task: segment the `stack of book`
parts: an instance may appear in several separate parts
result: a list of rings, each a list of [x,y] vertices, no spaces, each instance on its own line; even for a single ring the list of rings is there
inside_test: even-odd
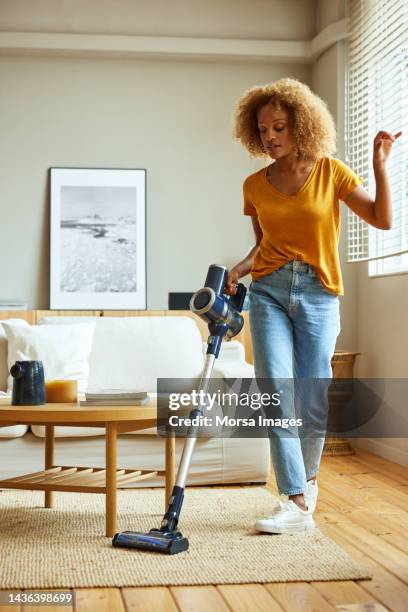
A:
[[[95,390],[87,391],[85,394],[85,400],[80,401],[80,406],[102,406],[106,405],[119,406],[137,406],[147,404],[150,399],[147,392],[141,391],[108,389],[104,389],[99,391]]]

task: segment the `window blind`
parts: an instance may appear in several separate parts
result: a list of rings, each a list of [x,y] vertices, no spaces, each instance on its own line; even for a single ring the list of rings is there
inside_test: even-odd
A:
[[[347,6],[348,31],[346,88],[345,95],[346,119],[346,162],[364,181],[364,186],[371,195],[375,197],[375,183],[372,162],[374,137],[381,129],[393,134],[401,130],[403,135],[395,141],[386,164],[392,197],[393,211],[393,224],[391,230],[379,230],[369,225],[348,209],[348,262],[379,260],[408,252],[408,0],[349,0]]]

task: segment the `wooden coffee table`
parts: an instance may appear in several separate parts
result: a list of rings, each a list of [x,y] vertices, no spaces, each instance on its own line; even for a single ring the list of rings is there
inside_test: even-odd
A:
[[[0,488],[15,489],[41,490],[45,491],[45,508],[52,508],[54,491],[100,493],[106,493],[106,536],[111,537],[116,533],[116,491],[133,482],[165,474],[165,507],[170,496],[174,484],[175,460],[175,436],[169,436],[164,439],[165,451],[165,470],[127,469],[118,469],[116,452],[117,444],[117,434],[134,431],[156,426],[157,420],[156,399],[152,396],[150,403],[142,406],[108,406],[82,407],[78,404],[58,403],[35,406],[13,406],[0,399],[0,427],[18,424],[46,425],[45,450],[45,470],[0,481]],[[98,468],[78,466],[63,466],[55,465],[54,454],[54,429],[57,425],[85,427],[105,427],[106,468]],[[134,443],[137,445],[137,435]]]

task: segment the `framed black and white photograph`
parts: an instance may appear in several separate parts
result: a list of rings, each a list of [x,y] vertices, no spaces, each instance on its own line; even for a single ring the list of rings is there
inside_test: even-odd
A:
[[[146,309],[146,282],[145,197],[146,170],[140,169],[50,168],[50,309]]]

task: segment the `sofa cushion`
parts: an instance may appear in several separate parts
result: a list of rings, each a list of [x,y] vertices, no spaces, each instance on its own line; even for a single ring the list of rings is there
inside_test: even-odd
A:
[[[0,398],[4,396],[2,392],[7,389],[8,368],[7,356],[8,352],[8,344],[7,335],[1,323],[0,324]],[[17,438],[25,435],[29,428],[28,425],[19,424],[4,427],[0,427],[0,438],[6,439],[9,438]],[[6,322],[11,322],[16,325],[29,326],[29,324],[26,320],[17,318],[13,319],[7,319]],[[4,394],[8,401],[12,401],[10,394]]]
[[[94,323],[82,323],[74,325],[62,325],[57,327],[43,326],[20,326],[8,321],[2,323],[8,339],[8,368],[10,369],[15,361],[24,360],[39,360],[43,361],[45,379],[74,379],[78,381],[78,390],[83,392],[87,388],[89,371],[88,361],[92,345],[92,341],[95,325]],[[9,375],[8,380],[8,390],[11,391],[13,379]]]
[[[29,425],[18,424],[0,427],[0,439],[15,438],[19,437],[24,436],[29,429]],[[11,395],[5,392],[0,391],[0,405],[7,404],[11,402]]]
[[[90,366],[89,388],[98,389],[130,389],[135,388],[152,393],[157,391],[157,377],[168,378],[198,378],[202,372],[204,360],[199,329],[192,318],[183,316],[171,317],[161,316],[107,317],[82,318],[96,322],[93,344],[89,362]],[[40,325],[58,325],[78,322],[78,317],[50,317],[41,318]]]
[[[238,340],[234,340],[228,341],[224,340],[221,345],[221,347],[217,361],[221,363],[232,362],[236,363],[245,364],[245,348],[243,344]],[[203,342],[202,345],[204,356],[206,353],[208,345],[207,342]]]
[[[245,439],[199,438],[196,443],[187,481],[187,485],[199,485],[236,482],[265,482],[268,477],[269,441],[265,438]],[[16,440],[2,440],[0,444],[0,455],[1,477],[8,478],[43,469],[44,442],[30,433]],[[134,437],[125,434],[118,439],[117,462],[119,467],[127,467],[164,470],[165,459],[164,438],[145,436]],[[62,439],[57,443],[56,450],[59,465],[75,465],[105,467],[105,444],[102,436],[90,438]],[[164,476],[153,479],[142,480],[128,486],[133,487],[164,486]],[[175,464],[179,464],[184,442],[183,438],[177,438]]]
[[[204,360],[200,333],[198,327],[190,317],[141,316],[139,317],[81,317],[81,320],[95,322],[95,331],[90,361],[89,387],[96,389],[124,389],[137,388],[152,393],[156,393],[157,377],[198,378],[202,372]],[[98,428],[55,427],[55,437],[93,437],[105,432]],[[48,316],[40,320],[39,325],[60,325],[77,324],[78,317],[60,317]],[[45,437],[45,426],[31,426],[32,432],[39,437]],[[157,435],[155,427],[133,433]]]
[[[0,323],[0,391],[6,391],[7,387],[7,380],[9,372],[8,367],[7,359],[8,347],[8,342],[6,333],[3,327],[2,323]],[[7,319],[6,322],[10,322],[16,325],[29,326],[28,322],[22,319]]]
[[[19,424],[17,425],[8,426],[4,427],[0,427],[0,438],[17,438],[25,435],[29,428],[28,425]]]

